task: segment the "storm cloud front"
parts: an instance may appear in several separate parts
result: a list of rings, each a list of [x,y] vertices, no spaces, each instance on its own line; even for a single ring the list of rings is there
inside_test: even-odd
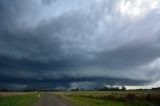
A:
[[[59,89],[65,89],[77,87],[88,89],[108,85],[113,85],[140,86],[153,85],[160,86],[160,83],[154,84],[160,81],[160,4],[160,0],[66,0],[0,0],[0,88],[20,89],[31,88],[48,89],[52,88]]]

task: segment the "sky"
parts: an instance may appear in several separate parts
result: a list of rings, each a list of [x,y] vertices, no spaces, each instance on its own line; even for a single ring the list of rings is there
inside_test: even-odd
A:
[[[87,89],[111,85],[112,86],[120,86],[124,85],[130,88],[143,88],[160,87],[160,5],[160,0],[66,0],[0,0],[0,88],[19,89],[25,89],[29,88],[40,89],[71,89],[77,87]]]

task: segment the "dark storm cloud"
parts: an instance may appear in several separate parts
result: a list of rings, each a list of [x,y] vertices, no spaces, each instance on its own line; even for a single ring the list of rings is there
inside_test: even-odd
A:
[[[101,52],[100,54],[96,54],[99,56],[97,56],[97,60],[101,65],[105,65],[105,63],[107,67],[110,68],[122,69],[129,68],[133,68],[139,65],[142,65],[149,62],[154,60],[154,59],[158,58],[160,53],[160,49],[158,48],[156,48],[150,45],[141,45],[143,46],[134,47],[128,46],[122,47],[118,49],[111,51]]]
[[[78,84],[80,83],[85,84],[85,82],[91,83],[95,83],[94,88],[91,88],[88,84],[88,88],[93,89],[96,87],[102,87],[106,85],[142,85],[142,83],[147,83],[150,81],[140,80],[133,80],[118,78],[111,78],[95,77],[90,77],[84,78],[86,77],[80,78],[79,78],[63,76],[64,77],[60,79],[48,78],[43,77],[43,79],[27,78],[12,78],[5,76],[1,76],[0,79],[1,88],[3,88],[4,85],[10,85],[10,84],[12,85],[16,84],[20,86],[20,85],[26,85],[22,87],[27,88],[40,88],[38,89],[45,88],[53,88],[60,87],[67,88],[71,87],[71,84],[74,83]],[[85,88],[84,84],[81,88]]]
[[[93,86],[98,86],[98,83],[102,85],[112,85],[116,84],[121,85],[136,85],[145,84],[150,82],[159,80],[159,67],[156,67],[160,64],[159,60],[160,54],[159,41],[160,25],[159,20],[160,16],[159,12],[159,8],[153,9],[151,7],[147,7],[145,11],[145,15],[141,15],[137,16],[138,13],[133,13],[126,11],[124,6],[120,12],[119,6],[121,2],[125,2],[125,0],[117,1],[104,0],[82,1],[78,0],[66,2],[62,0],[27,0],[29,1],[21,0],[1,0],[0,4],[0,76],[1,86],[5,86],[14,85],[21,88],[30,87],[34,87],[37,83],[37,87],[46,88],[43,86],[52,87],[70,87],[74,83],[81,85],[84,83],[88,82]],[[149,73],[150,77],[148,78]]]

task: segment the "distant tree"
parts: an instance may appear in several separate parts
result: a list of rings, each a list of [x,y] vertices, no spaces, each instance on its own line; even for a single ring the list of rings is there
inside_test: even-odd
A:
[[[120,90],[119,87],[110,87],[112,88],[108,87],[105,87],[97,89],[100,91],[119,91]]]
[[[109,89],[112,91],[119,91],[120,90],[119,87],[113,87]]]
[[[109,91],[111,89],[108,87],[102,87],[104,88],[99,88],[99,91]]]
[[[152,90],[160,90],[160,87],[156,87],[158,88],[152,88]]]
[[[74,88],[76,89],[71,89],[71,91],[79,91],[81,89],[78,88]]]
[[[126,87],[124,86],[122,86],[121,90],[124,91],[126,91]]]
[[[3,89],[0,89],[1,92],[6,92],[10,91],[6,88],[1,88]]]

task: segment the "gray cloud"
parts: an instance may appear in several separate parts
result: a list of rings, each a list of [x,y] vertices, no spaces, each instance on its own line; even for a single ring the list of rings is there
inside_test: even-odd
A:
[[[148,6],[148,7],[144,5],[145,10],[142,11],[138,6],[136,7],[141,13],[128,12],[125,10],[121,11],[121,2],[127,2],[126,0],[116,1],[105,0],[81,1],[79,0],[66,2],[62,0],[50,1],[52,0],[30,0],[26,1],[22,0],[15,0],[11,1],[7,0],[2,0],[0,3],[0,15],[1,19],[0,32],[0,77],[8,76],[12,79],[16,79],[15,83],[21,79],[23,84],[27,83],[29,87],[33,85],[27,81],[42,81],[44,85],[49,81],[59,80],[61,84],[48,84],[50,87],[54,85],[54,87],[59,86],[63,83],[68,87],[73,83],[82,83],[91,82],[91,86],[94,86],[104,80],[112,79],[103,84],[120,83],[124,84],[122,78],[127,85],[133,85],[133,82],[137,82],[137,85],[146,83],[159,80],[159,77],[155,76],[159,74],[159,68],[153,67],[150,64],[156,63],[157,67],[160,63],[156,60],[160,57],[159,39],[160,27],[159,19],[160,15],[158,6],[153,8]],[[0,83],[12,83],[12,80],[7,80],[3,79]],[[68,81],[64,82],[65,77]],[[146,70],[146,66],[150,68]],[[149,74],[151,78],[147,78]],[[90,80],[95,78],[95,80],[90,81]],[[98,82],[95,81],[99,78]],[[17,82],[21,85],[21,82]],[[81,79],[86,79],[82,81]]]
[[[42,3],[46,4],[50,4],[57,1],[58,0],[42,0]]]

